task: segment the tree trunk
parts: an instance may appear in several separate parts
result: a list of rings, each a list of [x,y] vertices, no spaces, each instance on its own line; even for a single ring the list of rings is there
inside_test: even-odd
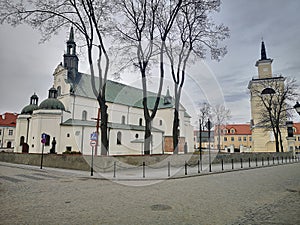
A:
[[[108,108],[106,104],[105,103],[100,105],[102,106],[100,107],[101,111],[101,127],[100,125],[101,133],[101,155],[107,155],[108,151],[109,144],[108,137],[108,132],[107,134],[108,128],[107,124],[108,122],[108,117],[107,108]]]
[[[179,136],[178,132],[179,122],[179,113],[177,108],[176,110],[176,106],[174,110],[173,127],[173,147],[174,151],[173,152],[174,154],[178,154],[179,150],[179,145],[178,147],[179,140],[178,142]]]
[[[281,152],[284,152],[283,143],[281,132],[280,130],[278,131],[280,146]]]
[[[151,151],[151,143],[152,139],[151,130],[151,119],[147,118],[147,120],[145,117],[145,128],[144,145],[144,153],[145,155],[149,155]]]

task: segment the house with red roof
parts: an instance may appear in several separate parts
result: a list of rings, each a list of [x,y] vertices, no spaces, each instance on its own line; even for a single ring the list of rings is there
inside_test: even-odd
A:
[[[16,123],[17,117],[18,115],[14,113],[9,113],[7,112],[1,115],[0,116],[0,148],[4,150],[4,149],[8,150],[12,150],[15,144],[15,137]]]
[[[293,126],[293,132],[295,139],[295,148],[296,152],[298,152],[299,154],[300,150],[300,123],[294,123]]]
[[[220,144],[220,149],[229,152],[243,152],[250,151],[251,149],[252,137],[252,133],[250,128],[250,124],[228,124],[223,126],[222,126],[220,131],[219,133],[217,127],[215,127],[214,142],[217,149],[218,144],[219,146]],[[220,142],[219,140],[220,137]]]

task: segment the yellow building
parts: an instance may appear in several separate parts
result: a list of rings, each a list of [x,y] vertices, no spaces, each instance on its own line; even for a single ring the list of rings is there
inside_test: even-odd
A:
[[[266,102],[284,89],[284,84],[285,78],[281,76],[273,76],[272,71],[272,65],[273,59],[267,58],[264,42],[262,42],[261,47],[261,58],[257,61],[255,65],[258,69],[258,77],[252,79],[249,83],[248,88],[250,90],[251,98],[250,96],[251,112],[252,147],[252,151],[257,152],[276,152],[275,142],[275,138],[272,129],[266,127],[266,123],[263,124],[262,122],[266,116],[263,111],[267,111],[266,106],[262,104],[263,100]],[[286,119],[282,123],[281,131],[282,135],[283,145],[284,151],[287,151],[287,143],[286,139],[287,135],[287,130],[285,125]]]
[[[226,124],[228,125],[224,125],[221,129],[220,142],[220,149],[229,152],[233,153],[234,152],[246,152],[251,151],[252,137],[251,129],[250,128],[250,124]],[[214,138],[215,146],[218,146],[218,135],[217,128],[215,128],[215,133]]]

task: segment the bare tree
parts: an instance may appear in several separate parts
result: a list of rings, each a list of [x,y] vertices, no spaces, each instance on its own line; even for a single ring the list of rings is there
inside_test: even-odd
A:
[[[118,46],[122,56],[127,56],[129,61],[139,70],[142,79],[143,99],[143,105],[145,124],[144,149],[144,154],[150,154],[151,150],[151,124],[158,110],[164,78],[164,60],[165,42],[170,32],[176,17],[183,1],[152,0],[148,1],[140,0],[122,0],[116,2],[119,14],[117,15],[119,24],[117,27],[117,34],[120,45]],[[154,104],[152,107],[150,104],[148,94],[148,90],[147,73],[150,69],[150,64],[155,62],[155,60],[159,60],[159,80],[158,89]],[[129,64],[125,62],[127,66]]]
[[[229,37],[229,29],[222,24],[220,25],[215,25],[209,15],[211,13],[220,9],[220,0],[210,0],[206,1],[200,0],[198,1],[186,1],[180,9],[175,24],[172,29],[171,35],[168,36],[165,47],[168,58],[169,59],[171,72],[174,84],[174,92],[175,104],[173,124],[173,143],[174,153],[178,153],[178,133],[179,121],[179,109],[181,94],[185,78],[187,64],[193,62],[197,59],[206,58],[206,51],[208,48],[212,59],[219,60],[227,53],[226,47],[219,47],[219,42]]]
[[[213,122],[215,125],[215,131],[213,132],[217,133],[218,139],[217,138],[218,143],[217,146],[219,153],[221,149],[221,134],[223,126],[224,126],[228,119],[230,119],[231,115],[230,114],[230,110],[228,109],[223,105],[219,105],[221,104],[217,105],[212,109],[213,115]]]
[[[106,100],[106,84],[109,67],[109,58],[103,37],[106,30],[110,14],[112,10],[110,1],[106,0],[44,0],[20,1],[0,0],[0,19],[1,23],[7,23],[14,26],[21,24],[27,24],[41,32],[42,36],[42,41],[46,41],[61,30],[67,27],[74,26],[84,41],[86,47],[88,60],[91,74],[91,83],[94,94],[98,101],[101,112],[101,154],[106,156],[108,149],[108,145],[107,126],[108,118]],[[96,64],[98,68],[99,86],[96,87],[94,61],[93,55],[95,51],[98,56]]]
[[[199,124],[199,151],[201,151],[202,145],[202,133],[204,130],[205,126],[207,122],[210,117],[211,111],[211,107],[209,103],[208,103],[205,102],[200,104]],[[210,132],[209,130],[208,132]]]
[[[271,79],[259,80],[252,80],[251,85],[252,83],[251,93],[252,97],[257,99],[256,104],[257,109],[259,109],[259,116],[258,121],[254,121],[254,126],[261,127],[265,129],[265,131],[272,131],[274,135],[275,142],[276,152],[284,152],[282,134],[282,129],[286,129],[286,122],[288,117],[291,117],[290,110],[293,109],[292,105],[296,100],[297,96],[299,96],[297,88],[296,80],[292,78],[286,78],[279,76]]]

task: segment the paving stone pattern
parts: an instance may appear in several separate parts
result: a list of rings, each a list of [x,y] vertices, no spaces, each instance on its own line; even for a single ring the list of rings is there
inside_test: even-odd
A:
[[[109,224],[255,224],[300,224],[299,217],[300,193],[300,163],[286,164],[277,166],[246,170],[202,176],[186,177],[174,179],[160,180],[149,186],[149,181],[141,179],[124,181],[122,185],[114,181],[90,176],[89,172],[65,170],[44,167],[41,171],[38,167],[9,164],[0,162],[0,200],[1,204],[0,217],[0,224]],[[21,180],[16,183],[14,179]]]

